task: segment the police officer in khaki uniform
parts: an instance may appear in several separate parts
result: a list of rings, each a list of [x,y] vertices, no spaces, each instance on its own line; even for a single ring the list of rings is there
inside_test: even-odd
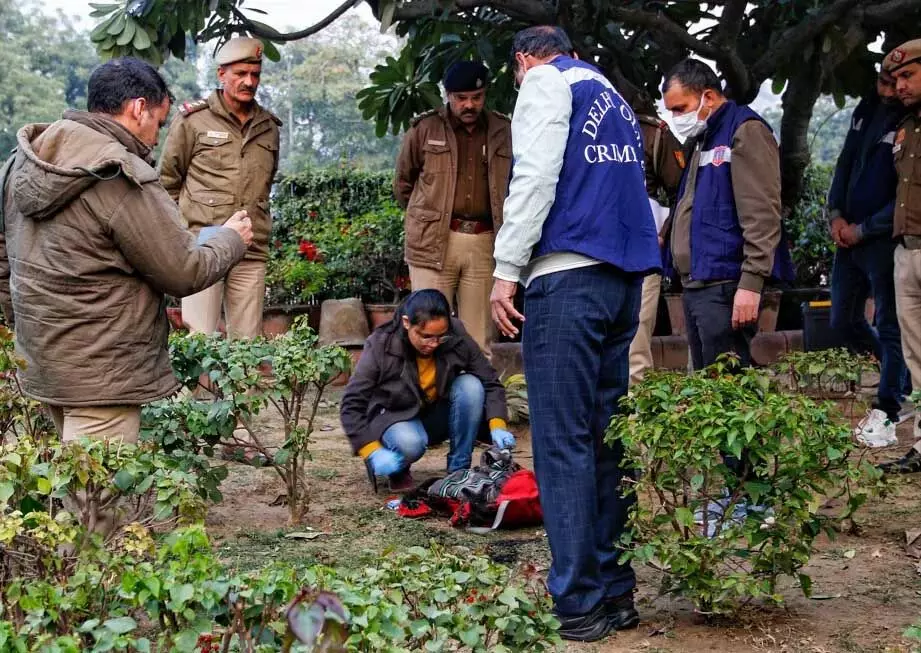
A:
[[[269,209],[269,194],[278,165],[280,120],[257,103],[255,96],[260,80],[263,43],[255,38],[233,38],[217,52],[218,76],[221,86],[206,99],[181,105],[169,131],[160,164],[161,182],[172,198],[178,202],[182,216],[193,231],[222,224],[236,211],[244,209],[252,220],[254,240],[244,259],[219,283],[182,301],[183,319],[192,332],[214,333],[217,329],[223,305],[228,336],[250,338],[261,335],[262,313],[265,290],[265,276],[271,220]]]
[[[902,44],[887,55],[881,68],[895,78],[897,95],[909,113],[896,129],[893,147],[893,153],[898,179],[894,212],[894,237],[899,243],[895,251],[895,286],[897,311],[901,333],[903,353],[915,390],[921,389],[921,38]],[[921,471],[921,430],[916,413],[914,432],[916,440],[914,447],[902,458],[879,467],[889,473],[907,473]]]
[[[684,157],[681,144],[670,130],[667,124],[656,116],[653,109],[643,112],[637,110],[636,115],[643,135],[646,178],[646,186],[661,239],[663,234],[669,206],[674,204],[684,167]],[[662,276],[657,273],[644,277],[638,327],[629,351],[630,384],[641,381],[646,370],[653,366],[651,340],[655,327]]]
[[[511,131],[509,118],[485,109],[489,70],[479,62],[463,61],[450,66],[443,79],[449,106],[419,116],[405,136],[397,162],[394,183],[395,196],[405,211],[405,258],[409,268],[413,290],[435,288],[444,293],[457,311],[467,331],[489,358],[492,327],[489,298],[492,287],[494,234],[502,224],[502,214],[511,166]]]

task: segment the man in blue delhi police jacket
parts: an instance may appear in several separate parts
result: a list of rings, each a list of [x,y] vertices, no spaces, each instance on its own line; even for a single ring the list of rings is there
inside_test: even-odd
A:
[[[643,276],[661,268],[656,229],[645,188],[641,128],[634,113],[615,88],[595,67],[568,56],[574,50],[566,34],[558,27],[531,27],[515,35],[513,50],[517,80],[521,87],[512,122],[513,172],[501,230],[495,244],[496,279],[491,299],[494,320],[505,335],[518,333],[512,320],[524,320],[512,304],[519,280],[525,287],[523,354],[529,392],[534,458],[546,529],[553,559],[548,581],[563,638],[584,641],[600,640],[613,630],[637,626],[639,618],[632,599],[636,579],[630,566],[618,563],[618,542],[633,498],[622,497],[621,446],[603,444],[603,433],[628,386],[628,351],[637,327]]]

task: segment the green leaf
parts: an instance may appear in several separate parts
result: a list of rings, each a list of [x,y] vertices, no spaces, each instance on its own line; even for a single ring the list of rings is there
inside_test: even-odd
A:
[[[146,50],[151,47],[152,43],[146,29],[137,29],[134,36],[132,44],[135,50],[140,51]]]
[[[812,581],[811,577],[801,572],[798,576],[799,583],[804,595],[808,598],[812,595]]]
[[[461,631],[460,638],[463,643],[472,648],[482,643],[479,631],[476,627]]]
[[[52,489],[52,484],[50,480],[46,478],[40,477],[36,479],[36,487],[39,493],[46,495],[51,493]]]
[[[135,482],[134,476],[127,469],[121,469],[114,475],[113,483],[120,491],[125,492],[133,486]]]
[[[116,634],[124,634],[132,631],[137,627],[137,623],[130,617],[125,616],[121,617],[110,619],[103,623],[104,628]]]
[[[780,95],[783,91],[787,81],[785,78],[778,76],[773,79],[771,88],[774,95]]]

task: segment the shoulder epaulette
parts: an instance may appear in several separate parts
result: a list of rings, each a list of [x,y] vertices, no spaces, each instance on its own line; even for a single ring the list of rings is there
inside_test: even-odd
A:
[[[183,103],[177,108],[182,116],[186,116],[209,107],[208,99],[201,99],[196,101]]]
[[[415,126],[424,119],[432,116],[438,114],[438,109],[432,109],[421,114],[411,119],[411,126]]]

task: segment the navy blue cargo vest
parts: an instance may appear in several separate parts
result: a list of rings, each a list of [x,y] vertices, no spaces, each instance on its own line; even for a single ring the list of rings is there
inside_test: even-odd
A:
[[[543,228],[541,237],[532,254],[532,259],[556,252],[575,252],[615,266],[629,273],[657,271],[661,268],[655,225],[645,188],[643,145],[639,124],[632,110],[608,80],[592,65],[561,55],[548,64],[558,69],[570,86],[572,95],[572,113],[567,144],[554,202]]]
[[[756,119],[771,128],[761,117],[747,106],[742,106],[728,100],[708,121],[702,144],[691,218],[691,280],[705,282],[712,281],[739,280],[742,270],[744,241],[734,198],[731,174],[731,148],[736,131],[745,122]],[[782,230],[780,243],[775,253],[772,277],[784,281],[791,281],[795,276],[785,235]],[[681,182],[678,195],[679,202],[685,191],[685,185],[689,174],[686,170]]]

